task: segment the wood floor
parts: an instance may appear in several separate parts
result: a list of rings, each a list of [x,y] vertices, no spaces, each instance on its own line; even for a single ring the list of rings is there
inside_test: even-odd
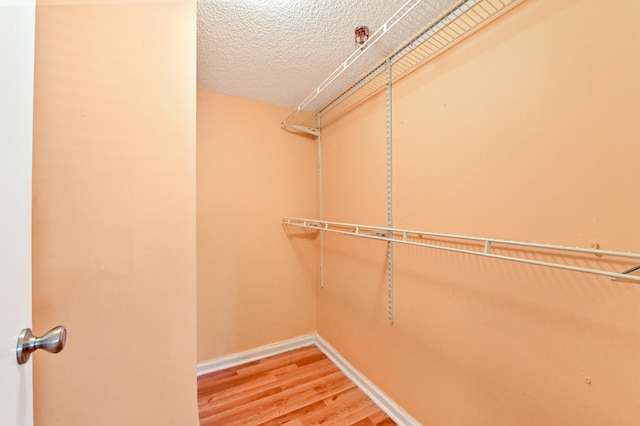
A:
[[[358,388],[314,345],[243,365],[198,377],[198,402],[201,426],[264,425],[285,425],[290,426],[313,425],[379,425],[396,425],[393,421]]]

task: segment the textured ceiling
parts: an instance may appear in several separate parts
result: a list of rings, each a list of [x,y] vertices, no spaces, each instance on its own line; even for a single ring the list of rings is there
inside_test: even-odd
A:
[[[368,25],[372,34],[408,0],[198,0],[198,88],[220,93],[294,108],[354,51],[354,29],[360,25]]]

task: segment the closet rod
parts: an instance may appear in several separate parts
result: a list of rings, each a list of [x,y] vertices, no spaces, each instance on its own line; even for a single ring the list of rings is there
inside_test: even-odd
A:
[[[640,276],[629,275],[629,273],[640,268],[640,266],[632,268],[620,273],[598,269],[586,268],[558,263],[548,262],[491,253],[494,244],[505,246],[514,246],[594,255],[640,259],[640,254],[635,253],[545,244],[449,234],[393,228],[389,228],[365,225],[287,217],[282,220],[284,226],[300,227],[314,230],[338,233],[372,239],[391,242],[481,256],[573,271],[607,276],[613,279],[622,279],[640,282]],[[474,242],[483,243],[482,251],[465,249],[408,240],[408,238],[442,238],[464,242]]]

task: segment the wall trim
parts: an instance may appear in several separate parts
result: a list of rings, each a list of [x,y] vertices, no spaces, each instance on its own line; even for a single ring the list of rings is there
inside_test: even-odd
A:
[[[368,396],[390,417],[399,425],[414,426],[421,426],[419,422],[403,409],[369,380],[340,354],[340,353],[321,337],[316,335],[316,346],[342,370],[345,375],[350,379]]]
[[[197,374],[198,376],[251,362],[264,358],[308,346],[315,345],[317,336],[315,333],[256,348],[207,361],[197,364]]]
[[[315,333],[272,344],[203,362],[197,364],[197,372],[198,376],[232,367],[307,346],[315,345],[351,380],[388,415],[398,424],[404,426],[420,426],[421,424],[370,381],[350,363],[334,348],[326,341],[316,333]]]

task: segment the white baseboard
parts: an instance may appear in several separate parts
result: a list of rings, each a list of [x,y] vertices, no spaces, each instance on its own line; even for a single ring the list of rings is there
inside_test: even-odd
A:
[[[232,367],[307,346],[315,345],[351,380],[394,421],[401,426],[420,426],[419,422],[411,416],[370,381],[344,358],[328,343],[315,333],[269,345],[204,362],[198,364],[197,369],[198,376]]]
[[[404,410],[396,403],[377,387],[344,358],[328,343],[318,335],[316,335],[316,346],[339,367],[342,372],[350,379],[393,420],[399,425],[404,426],[420,426],[421,424]]]
[[[312,334],[260,347],[250,350],[218,358],[197,364],[197,374],[198,376],[251,362],[268,357],[303,347],[315,345],[317,334]]]

